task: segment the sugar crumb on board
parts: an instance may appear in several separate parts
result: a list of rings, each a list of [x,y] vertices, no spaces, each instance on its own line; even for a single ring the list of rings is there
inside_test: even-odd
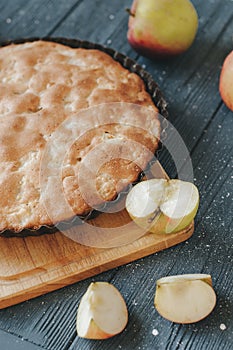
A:
[[[153,329],[152,331],[152,335],[157,336],[159,333],[157,329]]]
[[[226,330],[227,326],[226,328],[226,325],[223,323],[220,324],[220,328],[222,331]]]

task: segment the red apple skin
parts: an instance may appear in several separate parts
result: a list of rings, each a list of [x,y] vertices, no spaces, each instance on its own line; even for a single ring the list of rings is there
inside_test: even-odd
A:
[[[161,44],[152,37],[151,39],[149,35],[150,34],[148,34],[146,39],[142,39],[138,40],[135,39],[132,32],[130,30],[128,33],[128,40],[133,49],[141,55],[147,57],[151,59],[158,58],[167,58],[181,54],[184,50],[181,48],[173,48],[172,52],[171,49],[161,45]]]
[[[137,10],[138,4],[140,0],[134,0],[131,7],[130,11],[130,15],[128,25],[128,31],[127,35],[128,41],[133,49],[141,55],[150,58],[150,59],[165,58],[173,57],[183,53],[190,47],[195,37],[197,31],[198,25],[198,19],[196,19],[196,29],[193,34],[193,38],[191,39],[189,44],[185,44],[180,41],[179,38],[175,39],[170,45],[160,43],[150,30],[150,26],[142,28],[142,33],[140,37],[135,35],[135,15]],[[194,8],[191,3],[194,12],[196,12]]]
[[[223,65],[220,76],[219,89],[222,99],[228,108],[232,111],[233,111],[233,51],[231,51],[231,52],[226,58],[223,64]]]

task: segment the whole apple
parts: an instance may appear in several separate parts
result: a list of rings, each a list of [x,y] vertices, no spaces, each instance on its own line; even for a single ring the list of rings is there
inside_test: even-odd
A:
[[[231,53],[227,56],[225,60],[221,71],[220,80],[219,86],[220,94],[224,102],[227,106],[227,107],[233,111],[233,51],[231,51]]]
[[[130,11],[129,26],[127,37],[130,44],[137,52],[144,56],[151,58],[173,56],[180,54],[187,50],[192,44],[197,32],[198,24],[198,15],[192,3],[188,0],[134,0]]]

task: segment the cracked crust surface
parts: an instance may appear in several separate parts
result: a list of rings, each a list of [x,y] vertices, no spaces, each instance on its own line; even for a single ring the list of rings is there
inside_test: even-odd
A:
[[[156,108],[142,81],[139,76],[125,69],[108,55],[98,50],[76,49],[52,42],[37,41],[28,43],[7,46],[0,49],[0,205],[0,232],[8,229],[18,233],[25,228],[36,229],[43,225],[53,225],[44,205],[39,176],[42,157],[48,142],[58,128],[71,117],[82,118],[81,110],[101,104],[114,102],[134,104],[147,107],[149,112],[138,111],[137,116],[141,121],[136,127],[132,125],[136,114],[125,110],[121,117],[117,116],[118,107],[111,109],[109,123],[102,125],[92,121],[91,129],[79,137],[72,144],[62,163],[61,180],[65,197],[75,215],[85,215],[92,209],[85,199],[80,189],[78,176],[81,164],[85,161],[85,157],[89,154],[89,162],[100,165],[96,174],[95,188],[99,196],[92,200],[97,204],[106,201],[111,201],[129,184],[135,181],[140,173],[146,166],[151,157],[146,151],[155,152],[157,148],[160,129]],[[104,149],[107,156],[109,147],[114,143],[120,150],[126,144],[128,151],[128,157],[110,157],[107,162],[100,162],[96,154],[91,157],[91,153],[96,146],[103,145],[100,157],[104,157]],[[59,194],[51,193],[54,198],[54,204],[57,208],[56,221],[68,219],[62,215],[63,209],[60,205]],[[92,192],[92,186],[86,186],[86,192]],[[145,152],[137,144],[143,145]],[[96,114],[96,120],[102,119]],[[133,141],[129,145],[128,140]]]

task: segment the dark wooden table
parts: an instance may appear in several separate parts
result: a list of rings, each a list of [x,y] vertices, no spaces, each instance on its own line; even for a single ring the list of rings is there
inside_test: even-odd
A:
[[[195,224],[195,232],[191,239],[177,246],[132,263],[101,274],[57,291],[0,311],[0,348],[10,350],[51,349],[55,350],[94,349],[128,349],[147,350],[158,349],[229,350],[233,348],[233,331],[232,312],[233,308],[232,247],[233,243],[232,220],[233,207],[232,202],[232,187],[233,183],[232,160],[233,113],[227,109],[221,100],[218,90],[219,75],[224,58],[233,48],[233,2],[229,0],[193,0],[199,14],[199,30],[195,42],[189,51],[171,61],[150,61],[136,54],[127,43],[126,37],[128,16],[124,9],[130,6],[131,0],[68,0],[64,1],[54,0],[1,0],[0,5],[0,40],[37,36],[58,36],[84,39],[106,45],[126,54],[145,67],[158,83],[169,105],[170,120],[182,137],[188,148],[193,162],[195,181],[201,193],[200,207]],[[208,273],[212,275],[214,287],[218,297],[216,307],[210,316],[199,323],[188,325],[173,324],[159,316],[153,306],[156,279],[162,276],[181,273]],[[129,324],[122,334],[105,341],[90,341],[77,338],[75,326],[76,312],[80,298],[92,280],[110,281],[119,289],[125,298],[129,309]],[[171,177],[176,176],[176,171],[165,151],[161,156],[161,161]],[[158,335],[153,335],[154,328],[158,331]]]

